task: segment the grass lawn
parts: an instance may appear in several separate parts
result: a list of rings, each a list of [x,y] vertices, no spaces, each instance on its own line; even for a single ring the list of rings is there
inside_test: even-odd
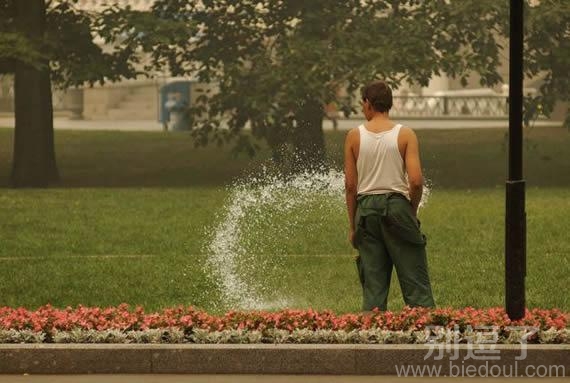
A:
[[[56,156],[62,179],[61,187],[172,187],[221,186],[267,157],[269,152],[262,147],[258,157],[253,162],[243,154],[236,157],[229,147],[218,147],[195,148],[190,137],[184,133],[100,131],[67,131],[57,130],[55,134]],[[506,175],[507,141],[504,129],[418,130],[425,174],[437,189],[468,189],[504,187]],[[525,176],[530,186],[551,187],[570,187],[570,133],[562,128],[535,128],[526,133],[525,148]],[[7,187],[9,183],[13,141],[13,129],[0,129],[0,187]],[[342,161],[342,147],[346,132],[328,132],[326,139],[330,160],[340,168]]]
[[[35,307],[48,303],[58,306],[75,305],[116,305],[123,302],[153,310],[169,306],[192,304],[213,312],[227,309],[220,301],[219,282],[208,271],[204,247],[228,200],[224,185],[253,164],[248,158],[232,158],[229,149],[194,149],[186,135],[154,133],[93,132],[56,131],[56,138],[59,167],[63,178],[62,187],[39,190],[0,189],[0,305]],[[504,175],[504,132],[499,130],[477,131],[420,131],[424,166],[434,185],[429,204],[421,213],[422,226],[428,237],[428,258],[436,302],[441,306],[499,306],[503,305]],[[351,249],[346,242],[346,219],[342,199],[337,199],[327,207],[308,205],[300,210],[287,212],[261,225],[263,235],[242,237],[245,242],[257,241],[252,265],[274,265],[251,271],[252,282],[264,292],[268,301],[283,302],[292,307],[330,308],[342,313],[360,309],[360,292]],[[567,131],[534,129],[526,153],[529,188],[527,201],[528,231],[527,302],[529,307],[570,309],[570,302],[565,292],[570,272],[570,243],[567,229],[570,225],[570,155],[567,149],[570,141]],[[0,184],[7,185],[12,131],[0,128]],[[339,161],[343,134],[330,133],[327,137],[332,160]],[[389,304],[389,309],[399,309],[403,305],[397,281],[394,277]]]

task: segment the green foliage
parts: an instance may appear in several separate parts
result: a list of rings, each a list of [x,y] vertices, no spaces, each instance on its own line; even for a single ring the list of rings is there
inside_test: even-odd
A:
[[[0,2],[0,73],[9,73],[13,72],[17,61],[33,66],[39,69],[44,66],[43,61],[45,58],[38,46],[38,42],[32,41],[16,31],[16,10],[15,1],[10,0]]]
[[[139,60],[139,55],[132,50],[116,48],[105,51],[95,42],[100,26],[99,22],[100,16],[94,13],[79,10],[75,5],[76,1],[47,1],[46,28],[41,40],[37,41],[29,38],[18,26],[19,20],[15,1],[3,1],[0,7],[0,73],[7,73],[14,72],[17,65],[22,63],[42,69],[49,62],[52,79],[57,85],[65,87],[82,85],[86,83],[93,84],[97,82],[102,83],[106,81],[117,81],[123,78],[131,78],[139,74],[135,69],[135,65]]]
[[[315,124],[323,118],[323,106],[334,101],[347,113],[352,112],[357,89],[364,83],[376,78],[383,78],[396,87],[405,82],[426,85],[433,74],[445,73],[466,79],[470,71],[482,73],[482,84],[493,85],[500,80],[497,70],[500,46],[496,45],[494,36],[499,32],[505,9],[493,1],[464,2],[395,0],[389,1],[329,0],[297,1],[252,1],[220,0],[197,2],[189,0],[166,1],[158,0],[153,7],[154,20],[115,12],[115,19],[129,20],[132,30],[126,46],[137,45],[152,55],[152,66],[161,68],[166,65],[173,73],[193,76],[202,81],[217,84],[217,91],[201,96],[193,109],[194,116],[208,117],[196,120],[194,133],[198,143],[225,142],[234,138],[245,148],[251,149],[241,130],[249,122],[254,136],[266,139],[275,152],[285,144],[299,145],[293,139],[307,129],[321,130]],[[108,30],[106,36],[111,40],[122,30]],[[307,115],[312,113],[318,114],[311,123]],[[228,129],[222,129],[222,120],[227,121]],[[481,20],[474,15],[488,15]]]
[[[258,149],[243,133],[243,127],[250,125],[254,137],[266,139],[275,154],[283,145],[300,145],[293,137],[313,140],[321,134],[316,122],[323,118],[323,106],[333,101],[349,115],[352,111],[358,87],[371,80],[380,78],[397,87],[405,83],[425,85],[433,75],[446,74],[467,83],[470,73],[480,73],[482,86],[492,86],[502,80],[497,70],[508,33],[508,4],[506,0],[453,1],[441,0],[386,0],[366,1],[354,0],[270,1],[212,0],[199,2],[191,0],[157,0],[149,12],[141,12],[111,4],[100,13],[80,11],[73,0],[48,2],[47,29],[43,41],[30,41],[18,31],[14,0],[5,0],[0,5],[0,72],[6,72],[19,62],[38,66],[47,59],[51,66],[53,80],[63,87],[130,78],[140,75],[152,76],[157,70],[194,78],[216,85],[216,89],[200,96],[191,110],[195,127],[193,131],[197,144],[236,142],[238,147],[252,153]],[[549,116],[557,100],[570,101],[570,81],[567,69],[570,63],[570,3],[565,0],[545,0],[526,8],[525,76],[542,79],[539,95],[528,101],[525,116],[527,122],[541,113]],[[304,137],[304,131],[311,129],[318,133]],[[105,42],[105,49],[94,43],[98,39]]]
[[[16,60],[39,69],[43,67],[42,62],[46,59],[33,43],[18,33],[0,32],[0,73],[9,73],[13,72]]]
[[[471,72],[480,73],[480,86],[493,86],[502,80],[496,69],[500,64],[502,44],[501,38],[508,27],[508,2],[504,0],[454,1],[432,0],[425,2],[424,17],[429,21],[434,31],[433,39],[429,40],[438,54],[440,69],[436,73],[442,72],[454,78],[460,78],[462,85],[466,85]],[[421,60],[416,64],[421,66]]]
[[[94,41],[99,34],[99,15],[79,10],[75,7],[74,2],[63,1],[55,3],[48,11],[46,18],[46,30],[44,48],[49,56],[52,70],[52,78],[55,83],[65,87],[82,85],[87,82],[92,85],[98,82],[102,84],[106,81],[118,81],[124,78],[132,78],[139,74],[135,68],[135,64],[139,62],[139,56],[132,50],[112,48],[106,51]]]
[[[528,78],[537,77],[542,78],[542,83],[540,87],[540,93],[529,101],[529,106],[526,110],[526,121],[536,119],[541,113],[548,116],[552,113],[556,101],[570,101],[570,77],[568,69],[570,65],[570,2],[563,0],[541,0],[539,5],[528,7],[525,22],[525,74]],[[564,125],[570,130],[570,109]]]

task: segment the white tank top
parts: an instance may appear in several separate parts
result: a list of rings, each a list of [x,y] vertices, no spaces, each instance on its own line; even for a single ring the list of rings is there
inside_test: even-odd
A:
[[[405,165],[398,146],[398,137],[402,124],[397,124],[390,130],[377,133],[372,132],[366,129],[364,125],[359,125],[360,141],[359,152],[357,162],[358,181],[357,192],[359,195],[382,194],[395,192],[400,193],[409,199],[409,189]]]

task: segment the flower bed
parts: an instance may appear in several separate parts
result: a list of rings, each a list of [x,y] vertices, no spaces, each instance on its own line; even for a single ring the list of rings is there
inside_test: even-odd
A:
[[[47,305],[33,312],[23,308],[0,307],[0,343],[415,343],[442,342],[471,343],[570,343],[569,314],[558,310],[527,309],[525,317],[518,321],[510,321],[503,308],[476,309],[472,308],[455,309],[447,308],[428,309],[424,308],[406,308],[399,312],[379,312],[338,315],[330,311],[300,310],[284,310],[276,312],[251,311],[247,312],[229,311],[225,315],[215,316],[191,307],[178,307],[155,313],[145,313],[142,307],[131,308],[125,304],[116,307],[104,308],[80,306],[76,308],[57,309]]]

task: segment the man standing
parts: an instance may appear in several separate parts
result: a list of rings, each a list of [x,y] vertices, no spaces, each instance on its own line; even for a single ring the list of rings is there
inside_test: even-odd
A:
[[[345,177],[346,199],[350,224],[349,241],[359,252],[357,266],[363,290],[363,310],[368,311],[375,307],[386,311],[392,270],[395,265],[405,303],[410,306],[435,307],[430,284],[425,248],[426,244],[425,236],[421,232],[417,213],[423,190],[423,182],[417,137],[411,129],[391,121],[388,115],[393,103],[391,90],[385,82],[378,81],[363,87],[361,105],[367,122],[348,132],[345,143]]]

